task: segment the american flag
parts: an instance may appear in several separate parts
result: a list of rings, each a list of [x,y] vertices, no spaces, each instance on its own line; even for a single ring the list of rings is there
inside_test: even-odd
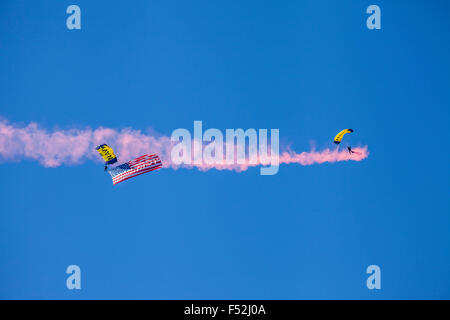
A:
[[[114,185],[118,183],[142,174],[155,170],[162,168],[162,163],[158,155],[154,154],[146,154],[135,159],[122,164],[113,168],[108,171],[112,177],[113,183]]]

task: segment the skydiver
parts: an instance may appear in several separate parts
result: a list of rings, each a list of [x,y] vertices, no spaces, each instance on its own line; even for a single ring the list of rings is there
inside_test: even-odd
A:
[[[105,171],[109,168],[108,167],[106,164],[104,167],[104,171]]]
[[[354,153],[355,154],[361,155],[361,153],[357,152],[352,150],[350,146],[347,147],[347,148],[350,155]]]

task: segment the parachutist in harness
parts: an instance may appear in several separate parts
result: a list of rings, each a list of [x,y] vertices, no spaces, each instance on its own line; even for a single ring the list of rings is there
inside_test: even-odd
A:
[[[361,153],[359,152],[353,151],[349,145],[347,148],[350,155],[353,154],[361,155]]]
[[[345,129],[341,131],[335,136],[334,141],[335,144],[338,145],[340,144],[345,134],[354,132],[354,130],[350,129]],[[348,157],[350,158],[352,154],[362,155],[361,153],[357,151],[353,151],[351,147],[349,146],[347,146],[348,152],[350,156]],[[337,148],[336,150],[338,150]]]
[[[117,162],[117,158],[114,153],[113,149],[106,144],[99,145],[101,146],[96,147],[96,149],[100,155],[101,155],[105,162],[104,167],[104,171],[106,171],[108,170],[108,166]]]

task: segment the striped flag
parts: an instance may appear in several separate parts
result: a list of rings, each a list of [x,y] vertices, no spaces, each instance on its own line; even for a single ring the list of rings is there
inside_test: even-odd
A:
[[[146,154],[135,159],[127,162],[115,167],[108,170],[109,173],[112,177],[113,183],[114,185],[118,183],[142,174],[155,170],[162,168],[162,163],[158,155],[154,154]]]

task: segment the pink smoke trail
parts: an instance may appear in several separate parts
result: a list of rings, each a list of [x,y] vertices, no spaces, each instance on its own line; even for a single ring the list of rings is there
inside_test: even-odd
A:
[[[106,143],[113,147],[119,160],[125,161],[146,153],[159,153],[165,168],[170,167],[177,170],[180,166],[171,163],[171,149],[174,144],[167,136],[145,134],[138,130],[128,128],[119,130],[109,128],[57,130],[52,132],[39,128],[35,122],[25,126],[12,125],[5,121],[0,121],[0,158],[1,162],[10,161],[19,161],[25,159],[35,160],[45,167],[56,167],[62,165],[76,165],[88,160],[103,162],[95,149],[98,144]],[[357,153],[350,155],[346,150],[328,149],[298,153],[290,150],[280,151],[279,164],[296,163],[302,165],[320,164],[325,162],[354,161],[360,161],[368,157],[369,153],[366,146],[353,148]],[[197,168],[203,171],[210,169],[244,171],[251,167],[264,165],[268,163],[258,157],[258,161],[252,164],[248,162],[241,164],[228,164],[224,161],[213,164],[201,164],[183,165],[180,167],[191,168]]]

